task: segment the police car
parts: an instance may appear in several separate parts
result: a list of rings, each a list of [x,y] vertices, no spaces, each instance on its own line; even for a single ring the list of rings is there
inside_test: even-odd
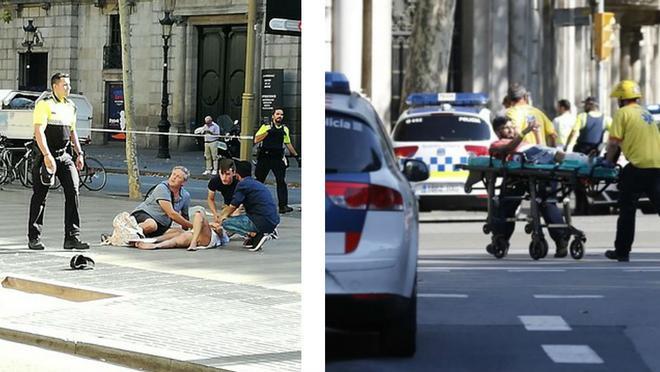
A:
[[[357,93],[351,92],[347,78],[341,73],[326,73],[325,150],[325,255],[326,329],[330,331],[353,329],[379,331],[381,350],[390,355],[411,356],[415,351],[416,317],[416,275],[418,248],[418,218],[417,201],[409,182],[418,182],[428,178],[428,170],[422,161],[411,159],[400,162],[395,158],[393,148],[384,126],[369,101]]]
[[[656,104],[651,104],[646,106],[647,110],[651,113],[654,120],[655,121],[660,121],[660,105]]]
[[[490,144],[497,139],[490,123],[490,111],[485,106],[489,100],[485,94],[477,93],[413,93],[407,99],[408,109],[400,117],[394,127],[392,133],[396,155],[401,158],[422,160],[429,166],[430,178],[426,181],[413,183],[414,191],[420,198],[420,210],[447,209],[486,208],[486,190],[476,190],[468,195],[463,189],[469,172],[455,168],[460,164],[466,164],[470,156],[487,155]]]

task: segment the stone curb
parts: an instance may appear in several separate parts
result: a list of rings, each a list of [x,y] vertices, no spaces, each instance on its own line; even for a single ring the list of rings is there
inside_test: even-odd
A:
[[[232,372],[229,370],[210,367],[185,361],[176,360],[164,357],[141,353],[133,351],[98,345],[82,342],[73,341],[0,327],[0,338],[10,341],[30,345],[55,351],[99,360],[135,369],[140,369],[152,371],[175,372],[216,372],[221,371]]]

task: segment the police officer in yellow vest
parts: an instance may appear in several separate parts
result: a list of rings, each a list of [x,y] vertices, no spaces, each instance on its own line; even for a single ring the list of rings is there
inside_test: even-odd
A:
[[[43,250],[45,247],[41,240],[46,199],[53,177],[58,176],[64,190],[65,200],[65,212],[64,216],[65,234],[63,248],[68,249],[89,249],[89,244],[80,241],[79,236],[80,232],[79,199],[79,177],[78,172],[83,166],[83,153],[75,130],[76,120],[76,109],[74,103],[67,99],[71,88],[69,74],[57,73],[51,77],[52,95],[38,102],[35,108],[33,116],[35,141],[38,147],[33,169],[33,193],[30,204],[28,227],[28,248],[34,250]],[[78,156],[74,162],[71,155],[65,152],[71,143]]]
[[[300,158],[291,143],[289,135],[289,129],[283,124],[284,113],[283,108],[274,108],[270,123],[262,125],[256,133],[254,140],[254,144],[262,143],[259,153],[255,171],[255,178],[259,181],[263,183],[271,169],[276,179],[279,209],[279,213],[287,213],[294,210],[288,206],[288,194],[287,185],[285,179],[286,166],[283,159],[284,155],[284,145],[288,148],[291,155],[295,157],[300,167]]]
[[[647,194],[660,216],[660,123],[654,121],[652,115],[640,105],[641,91],[636,82],[629,80],[623,80],[615,87],[610,96],[618,100],[619,109],[613,117],[607,149],[607,160],[615,164],[621,150],[629,162],[623,169],[620,175],[619,186],[620,193],[618,203],[619,213],[615,243],[615,250],[608,250],[605,254],[607,258],[620,261],[629,261],[629,254],[634,240],[636,204],[641,194]]]

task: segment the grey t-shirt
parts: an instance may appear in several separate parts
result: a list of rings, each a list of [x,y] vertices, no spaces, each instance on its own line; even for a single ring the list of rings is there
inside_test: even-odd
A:
[[[172,221],[165,213],[158,203],[159,200],[163,200],[172,201],[172,193],[167,185],[167,181],[164,181],[156,186],[143,202],[137,206],[133,212],[138,211],[142,211],[148,214],[157,222],[165,226],[171,226]],[[188,212],[191,196],[183,187],[181,189],[179,198],[175,199],[173,203],[173,209],[182,215],[184,218],[189,219]]]

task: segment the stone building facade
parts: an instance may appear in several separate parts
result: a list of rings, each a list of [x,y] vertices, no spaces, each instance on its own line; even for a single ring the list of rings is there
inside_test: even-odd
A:
[[[14,0],[4,2],[1,9],[7,21],[0,23],[0,87],[4,89],[32,89],[49,87],[44,78],[57,71],[70,72],[74,92],[82,92],[92,103],[94,110],[93,128],[105,128],[112,113],[112,92],[122,80],[118,6],[116,0]],[[244,90],[248,0],[179,0],[172,14],[176,18],[169,44],[168,77],[170,131],[189,133],[194,126],[201,125],[203,116],[217,117],[226,113],[233,120],[240,120],[242,94]],[[126,0],[130,6],[131,46],[136,130],[156,131],[160,119],[163,71],[163,42],[159,21],[163,16],[163,0]],[[283,76],[281,104],[284,108],[295,146],[300,146],[300,37],[266,33],[264,24],[267,0],[256,0],[257,8],[253,71],[254,81],[253,122],[249,135],[256,131],[260,116],[261,70],[266,69],[280,69]],[[30,76],[26,71],[26,48],[22,44],[24,35],[23,26],[28,24],[31,19],[44,40],[42,45],[32,47],[30,57]],[[137,135],[138,146],[157,147],[157,136]],[[191,141],[172,136],[170,148],[191,146]],[[92,137],[96,143],[109,139],[107,135],[98,132]]]

